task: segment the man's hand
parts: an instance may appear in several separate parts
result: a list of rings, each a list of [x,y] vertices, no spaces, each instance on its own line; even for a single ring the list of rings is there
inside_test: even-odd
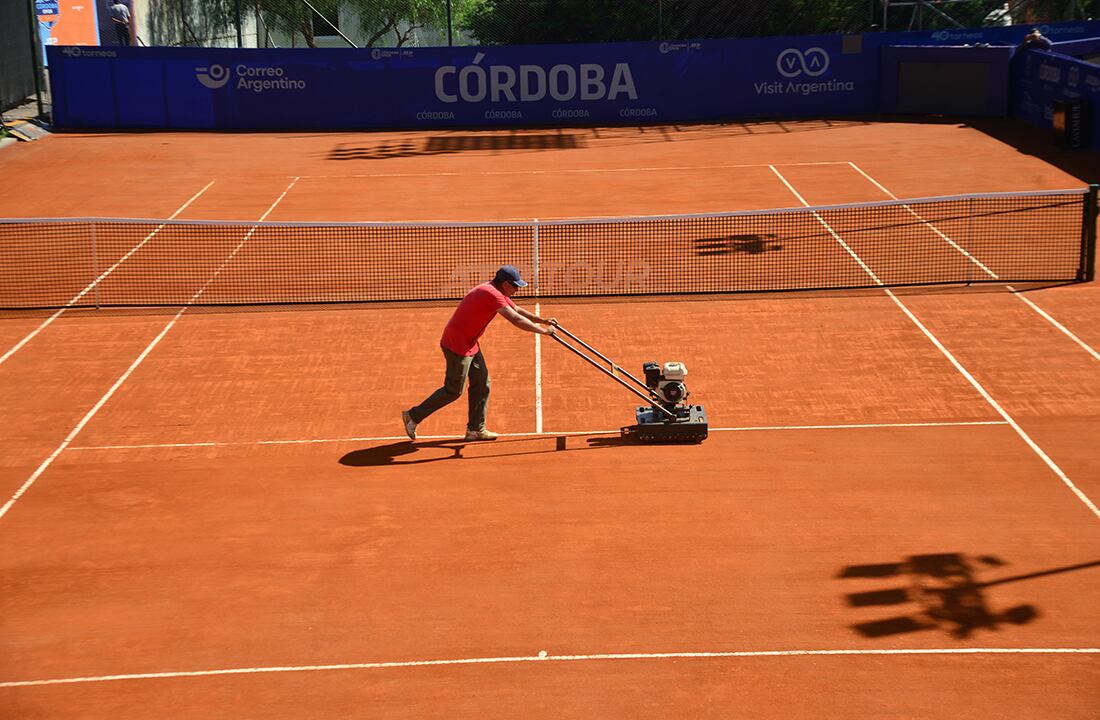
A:
[[[542,334],[553,336],[556,335],[556,324],[549,324],[542,328]]]

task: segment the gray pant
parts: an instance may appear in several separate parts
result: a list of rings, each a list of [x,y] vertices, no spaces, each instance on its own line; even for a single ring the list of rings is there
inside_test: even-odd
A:
[[[484,429],[487,406],[490,392],[490,382],[488,370],[483,356],[480,350],[475,356],[463,357],[442,347],[446,363],[446,369],[444,385],[418,405],[410,409],[409,413],[413,421],[419,423],[441,408],[460,398],[468,378],[469,382],[469,405],[467,431],[476,431]]]

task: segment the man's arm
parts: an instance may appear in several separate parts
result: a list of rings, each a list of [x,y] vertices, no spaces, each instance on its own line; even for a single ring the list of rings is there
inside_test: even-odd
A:
[[[519,328],[532,333],[550,335],[554,334],[554,327],[546,320],[544,320],[533,314],[518,308],[514,308],[507,306],[496,311],[514,325]]]
[[[533,322],[548,325],[556,325],[557,323],[556,319],[552,318],[543,318],[519,306],[516,306],[516,311],[522,316]]]

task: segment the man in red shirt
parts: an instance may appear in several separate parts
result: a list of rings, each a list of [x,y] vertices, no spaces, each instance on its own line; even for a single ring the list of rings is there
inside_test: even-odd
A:
[[[556,320],[543,318],[516,305],[511,299],[518,289],[527,285],[516,266],[506,265],[500,268],[492,281],[476,286],[468,292],[458,306],[444,329],[440,343],[446,362],[445,384],[418,405],[401,413],[404,427],[410,439],[416,439],[416,426],[433,413],[461,396],[468,378],[470,388],[467,430],[466,441],[493,440],[498,436],[485,428],[485,418],[490,389],[489,375],[478,341],[493,318],[499,314],[521,329],[538,334],[554,335]]]

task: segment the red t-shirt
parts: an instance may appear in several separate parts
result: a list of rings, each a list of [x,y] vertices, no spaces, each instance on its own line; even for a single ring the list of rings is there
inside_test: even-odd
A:
[[[488,281],[471,289],[459,304],[443,331],[442,337],[440,342],[441,346],[463,357],[476,355],[480,350],[478,341],[499,309],[506,307],[516,308],[516,304]]]

